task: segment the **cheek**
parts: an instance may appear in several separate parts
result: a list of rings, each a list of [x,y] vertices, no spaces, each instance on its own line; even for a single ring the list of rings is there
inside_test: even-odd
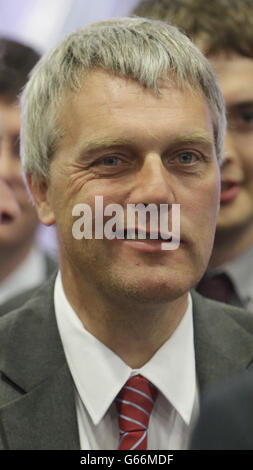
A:
[[[78,197],[79,193],[84,194],[94,193],[93,184],[97,191],[98,185],[98,180],[97,182],[98,177],[92,173],[87,174],[84,170],[81,170],[71,174],[67,177],[64,178],[65,182],[65,189],[69,197]]]
[[[20,189],[20,187],[25,187],[25,185],[22,174],[22,169],[20,161],[17,157],[15,157],[10,161],[12,170],[11,175],[11,179],[14,186],[14,188],[16,188]]]
[[[22,209],[27,210],[29,210],[32,205],[32,202],[28,193],[28,191],[25,186],[23,180],[20,180],[17,184],[13,186],[15,196],[17,201]]]
[[[215,230],[216,226],[217,218],[219,212],[220,198],[220,187],[219,182],[216,181],[209,184],[207,182],[204,184],[198,185],[198,187],[194,197],[189,198],[189,200],[182,208],[183,211],[192,226],[195,233],[198,233],[198,237],[203,239],[207,236],[212,235]]]
[[[221,185],[220,176],[219,170],[213,177],[205,178],[193,187],[189,188],[189,200],[192,200],[192,203],[196,209],[199,209],[200,213],[210,211],[211,213],[217,211],[217,206],[219,206]]]
[[[240,135],[236,134],[234,140],[236,143],[235,150],[236,154],[236,158],[235,162],[241,167],[244,173],[246,179],[253,178],[253,134],[246,134]]]
[[[253,182],[253,143],[252,141],[252,146],[249,148],[252,149],[252,152],[246,152],[244,154],[243,161],[245,169],[245,176],[248,181],[252,184]]]
[[[217,166],[215,175],[211,178],[210,177],[210,181],[205,184],[203,190],[203,197],[207,200],[206,204],[210,206],[210,211],[213,210],[215,214],[219,211],[220,205],[221,183],[221,178],[220,169],[218,165]]]

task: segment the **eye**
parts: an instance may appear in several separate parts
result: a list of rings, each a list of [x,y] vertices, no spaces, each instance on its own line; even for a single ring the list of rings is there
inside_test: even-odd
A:
[[[193,163],[197,160],[197,156],[191,152],[183,152],[177,156],[177,158],[181,164],[188,165]]]
[[[251,123],[253,120],[253,112],[245,112],[241,114],[241,119],[246,123]]]
[[[117,166],[119,162],[119,158],[114,156],[107,156],[100,160],[100,164],[101,163],[108,167]]]
[[[236,110],[229,113],[228,114],[228,128],[231,130],[242,132],[252,131],[253,127],[253,110],[250,106],[250,108],[240,108]]]
[[[101,172],[104,172],[110,174],[121,172],[126,169],[127,169],[128,165],[126,158],[116,154],[117,155],[108,154],[110,155],[102,156],[98,158],[97,158],[92,162],[90,166],[94,168],[94,170]]]

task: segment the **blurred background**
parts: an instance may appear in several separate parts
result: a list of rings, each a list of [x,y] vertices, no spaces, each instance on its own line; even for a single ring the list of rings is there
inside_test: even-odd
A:
[[[111,17],[127,16],[132,9],[138,4],[138,0],[7,0],[0,0],[0,34],[10,36],[15,39],[20,40],[36,48],[42,52],[53,46],[64,36],[74,30],[88,23]]]
[[[83,26],[88,23],[107,18],[127,16],[139,2],[139,0],[7,0],[0,0],[0,35],[12,39],[20,41],[31,46],[42,54],[52,47],[67,34],[78,28]],[[56,240],[54,228],[40,226],[37,237],[39,245],[45,250],[53,255],[57,255]]]

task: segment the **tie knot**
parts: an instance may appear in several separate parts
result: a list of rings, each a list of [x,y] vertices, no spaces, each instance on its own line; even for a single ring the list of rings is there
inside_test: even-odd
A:
[[[116,405],[119,417],[120,433],[123,439],[130,433],[135,434],[138,439],[146,437],[148,428],[149,420],[157,394],[157,388],[146,379],[140,375],[137,375],[130,378],[122,388],[116,399]]]

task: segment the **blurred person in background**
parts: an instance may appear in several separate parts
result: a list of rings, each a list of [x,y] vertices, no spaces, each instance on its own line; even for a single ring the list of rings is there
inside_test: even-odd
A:
[[[252,0],[213,0],[209,2],[202,0],[146,0],[141,2],[132,13],[136,15],[166,21],[177,26],[187,33],[209,60],[218,78],[221,89],[225,99],[228,123],[225,146],[225,158],[221,171],[221,203],[213,252],[210,262],[208,271],[197,287],[199,292],[211,298],[243,307],[253,313],[253,4]]]
[[[203,398],[200,409],[200,415],[192,435],[190,447],[193,450],[253,450],[253,373],[241,373],[234,376],[208,391]]]
[[[30,47],[10,39],[0,38],[0,178],[13,192],[20,210],[20,216],[15,218],[11,209],[7,204],[2,215],[3,222],[0,227],[0,304],[2,304],[0,311],[11,309],[17,302],[21,304],[30,294],[30,289],[35,287],[45,280],[57,264],[35,244],[35,240],[39,224],[35,209],[27,192],[21,171],[21,165],[19,153],[20,109],[18,95],[28,79],[29,73],[40,57],[38,53]]]
[[[0,179],[0,225],[3,224],[3,225],[7,223],[8,224],[10,220],[15,220],[20,214],[20,209],[13,192],[9,187],[4,181]],[[6,214],[8,214],[7,216],[6,218]]]

